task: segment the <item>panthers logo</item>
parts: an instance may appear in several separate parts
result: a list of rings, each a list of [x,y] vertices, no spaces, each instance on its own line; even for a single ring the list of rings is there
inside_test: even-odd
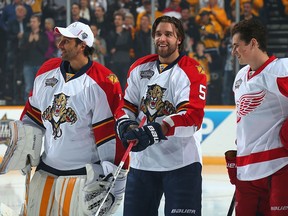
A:
[[[53,135],[54,139],[56,139],[62,136],[62,131],[60,127],[60,125],[66,122],[69,123],[74,124],[77,120],[77,116],[74,110],[70,107],[66,108],[68,99],[70,97],[62,93],[59,94],[55,95],[54,94],[54,98],[53,102],[52,107],[50,106],[43,112],[42,117],[44,121],[48,120],[51,124],[53,129]]]
[[[166,115],[170,115],[176,112],[176,110],[171,102],[162,100],[166,89],[156,84],[149,86],[146,94],[146,98],[142,97],[141,104],[140,108],[147,117],[147,122],[154,122],[157,117],[160,117]]]

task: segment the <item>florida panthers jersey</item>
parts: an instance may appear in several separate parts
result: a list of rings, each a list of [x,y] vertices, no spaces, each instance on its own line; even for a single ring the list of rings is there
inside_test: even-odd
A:
[[[160,65],[158,59],[158,55],[149,55],[138,60],[131,66],[128,74],[127,85],[124,98],[125,103],[124,108],[125,113],[132,118],[137,118],[139,122],[145,115],[147,119],[145,123],[156,122],[161,123],[163,120],[170,125],[170,129],[167,135],[168,140],[163,140],[156,144],[150,146],[141,152],[131,152],[131,167],[143,170],[160,171],[165,171],[172,170],[186,166],[194,162],[201,162],[201,154],[199,132],[195,133],[201,126],[204,114],[205,99],[206,93],[206,75],[199,63],[186,56],[181,56],[173,63],[169,65]]]
[[[288,164],[288,150],[284,148],[280,141],[279,134],[280,129],[283,122],[288,116],[288,59],[278,59],[272,56],[256,71],[252,71],[248,65],[241,69],[236,76],[233,87],[235,95],[235,102],[237,109],[237,177],[241,180],[256,180],[270,175]]]
[[[79,71],[70,79],[66,81],[66,72],[68,71],[69,63],[57,58],[45,62],[40,69],[35,79],[32,95],[29,98],[22,115],[22,120],[26,123],[36,123],[45,129],[45,134],[44,153],[42,157],[44,163],[56,169],[63,170],[72,170],[82,168],[88,163],[93,163],[107,160],[115,163],[119,163],[125,150],[117,137],[117,144],[114,129],[114,114],[121,101],[121,88],[117,78],[114,74],[103,66],[95,62],[89,61],[87,65]]]

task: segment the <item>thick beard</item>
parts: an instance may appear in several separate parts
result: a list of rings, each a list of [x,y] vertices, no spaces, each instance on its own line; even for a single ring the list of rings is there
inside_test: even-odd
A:
[[[177,49],[177,46],[173,47],[175,46],[170,47],[172,46],[168,46],[168,50],[162,51],[159,50],[159,46],[156,46],[156,51],[159,56],[163,58],[167,58],[171,56]]]

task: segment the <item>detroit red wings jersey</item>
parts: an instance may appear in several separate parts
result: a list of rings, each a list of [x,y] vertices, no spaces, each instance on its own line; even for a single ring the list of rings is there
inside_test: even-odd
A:
[[[117,138],[117,146],[116,143],[116,136],[114,130],[114,114],[121,101],[121,88],[117,78],[113,73],[101,65],[95,62],[89,61],[87,65],[78,72],[68,81],[66,81],[66,73],[69,66],[69,62],[62,62],[61,59],[51,59],[43,64],[38,73],[35,79],[32,95],[29,98],[22,115],[22,120],[26,123],[34,122],[46,129],[44,146],[45,152],[42,157],[44,163],[54,168],[61,170],[70,170],[82,168],[88,163],[107,160],[115,163],[119,163],[125,150]]]
[[[131,167],[144,170],[161,171],[173,170],[185,166],[194,162],[201,162],[201,153],[199,135],[197,131],[201,126],[204,114],[205,99],[206,93],[206,75],[199,63],[186,56],[180,56],[175,62],[168,66],[159,64],[158,55],[149,55],[138,60],[131,66],[128,74],[127,85],[124,98],[125,100],[124,110],[131,118],[137,118],[139,122],[145,115],[147,118],[147,122],[157,122],[161,123],[163,119],[171,127],[167,135],[168,139],[156,144],[150,146],[142,152],[131,152]]]
[[[256,180],[270,175],[288,164],[288,150],[284,148],[280,141],[279,134],[280,129],[283,122],[288,116],[288,59],[278,59],[272,56],[256,71],[251,71],[249,65],[241,69],[236,76],[233,88],[235,95],[235,102],[237,109],[237,177],[241,180]]]

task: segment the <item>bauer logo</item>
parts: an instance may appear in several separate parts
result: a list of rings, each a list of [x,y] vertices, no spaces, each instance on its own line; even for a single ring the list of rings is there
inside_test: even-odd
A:
[[[194,214],[195,215],[196,214],[196,210],[192,209],[172,209],[171,212],[171,214],[178,214],[176,215],[181,214]]]

